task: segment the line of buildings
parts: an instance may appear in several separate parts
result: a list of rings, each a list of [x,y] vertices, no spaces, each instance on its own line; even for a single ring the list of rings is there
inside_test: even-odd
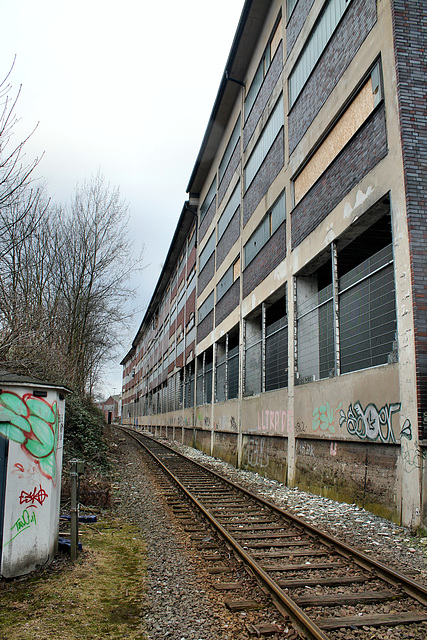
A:
[[[184,203],[164,266],[140,327],[123,362],[122,421],[189,444],[236,465],[312,492],[355,503],[411,527],[427,521],[427,261],[426,184],[427,164],[426,57],[427,5],[421,0],[246,0],[207,127],[187,188],[188,200]]]

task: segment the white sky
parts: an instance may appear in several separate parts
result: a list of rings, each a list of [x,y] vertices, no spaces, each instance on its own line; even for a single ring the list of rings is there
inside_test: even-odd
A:
[[[186,195],[185,191],[201,144],[245,0],[189,0],[157,2],[118,0],[7,0],[2,10],[2,36],[0,40],[0,77],[7,75],[16,53],[16,61],[10,80],[15,93],[22,84],[22,91],[16,110],[20,120],[15,139],[39,125],[25,148],[28,162],[45,152],[36,174],[44,177],[52,200],[65,203],[72,195],[76,185],[100,170],[111,184],[120,187],[122,197],[130,204],[130,229],[136,254],[144,244],[144,264],[148,265],[141,275],[137,304],[142,310],[135,322],[135,332],[143,317],[143,309],[149,302],[166,256]],[[116,366],[106,373],[103,391],[107,394],[121,391],[121,366]],[[132,334],[120,355],[124,356],[131,344]]]

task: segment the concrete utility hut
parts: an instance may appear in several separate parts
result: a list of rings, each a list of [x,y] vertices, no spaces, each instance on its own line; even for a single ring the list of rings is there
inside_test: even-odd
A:
[[[132,347],[123,360],[123,423],[146,427],[237,465],[316,493],[351,502],[410,526],[427,522],[427,290],[425,285],[427,221],[425,210],[427,155],[425,98],[427,5],[420,0],[247,0],[244,7],[205,134],[187,189],[189,196],[182,209],[165,264]]]
[[[58,540],[65,404],[65,396],[70,390],[58,385],[53,385],[32,377],[15,375],[0,369],[0,576],[10,578],[26,574],[41,566],[49,564],[54,558],[57,550]]]

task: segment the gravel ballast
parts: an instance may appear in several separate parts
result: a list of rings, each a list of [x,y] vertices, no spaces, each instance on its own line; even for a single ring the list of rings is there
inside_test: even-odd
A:
[[[205,564],[194,550],[194,545],[173,516],[142,457],[131,440],[120,431],[113,429],[111,448],[117,470],[115,490],[116,501],[115,508],[119,516],[133,521],[147,544],[148,591],[141,615],[146,628],[147,640],[166,638],[174,640],[241,640],[250,638],[245,623],[250,622],[250,613],[231,613],[224,605],[224,595],[213,589],[211,576],[207,575]],[[252,473],[237,470],[228,464],[210,457],[199,451],[175,442],[173,446],[190,457],[271,501],[301,518],[407,574],[423,584],[427,584],[426,539],[413,538],[408,530],[376,516],[354,505],[339,503],[294,489]],[[286,627],[286,632],[277,637],[293,640],[300,637],[292,628]]]

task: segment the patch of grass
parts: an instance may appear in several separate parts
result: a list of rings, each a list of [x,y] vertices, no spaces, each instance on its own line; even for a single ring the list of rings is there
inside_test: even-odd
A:
[[[105,638],[128,638],[132,640],[146,640],[141,615],[144,609],[146,584],[145,547],[143,540],[133,526],[106,516],[94,526],[81,525],[83,549],[74,565],[68,560],[62,562],[59,570],[51,568],[23,579],[11,581],[0,581],[0,640],[72,640],[76,638],[94,639]]]

